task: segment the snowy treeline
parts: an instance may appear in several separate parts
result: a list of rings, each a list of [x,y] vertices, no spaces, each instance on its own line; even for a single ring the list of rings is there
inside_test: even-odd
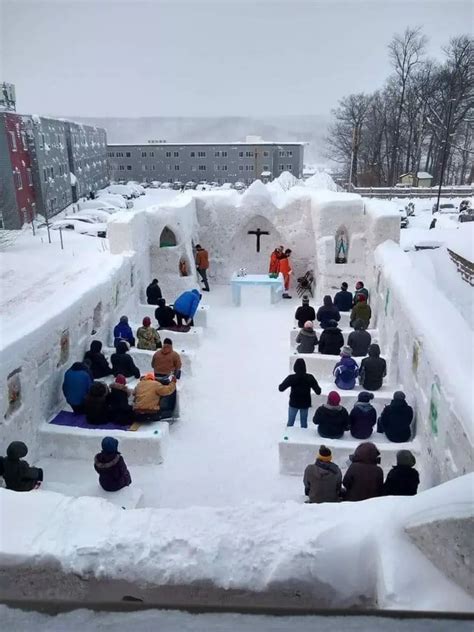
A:
[[[403,34],[394,36],[388,47],[388,53],[393,71],[382,88],[371,94],[351,94],[341,99],[333,114],[334,119],[327,140],[329,157],[342,164],[346,174],[350,173],[351,153],[352,157],[352,183],[356,186],[394,186],[400,175],[409,172],[426,171],[433,175],[433,185],[439,184],[443,167],[444,148],[447,143],[443,184],[466,184],[474,179],[473,153],[474,79],[474,50],[472,38],[465,34],[454,38],[443,48],[444,58],[441,63],[426,56],[427,39],[419,29],[407,29]]]

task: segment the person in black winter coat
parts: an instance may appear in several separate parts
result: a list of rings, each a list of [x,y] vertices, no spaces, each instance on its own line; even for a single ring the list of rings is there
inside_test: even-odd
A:
[[[330,327],[330,321],[334,321],[339,322],[341,317],[339,311],[335,305],[333,304],[331,296],[325,295],[323,301],[323,305],[319,308],[317,313],[316,318],[320,323],[321,328],[324,329]]]
[[[321,389],[317,381],[312,374],[307,374],[306,364],[303,358],[299,358],[295,361],[294,368],[294,374],[288,376],[278,387],[280,392],[284,392],[287,388],[291,388],[290,392],[288,418],[287,426],[293,426],[298,412],[300,412],[300,422],[302,428],[307,428],[307,423],[308,411],[311,406],[311,389],[318,395],[321,393]]]
[[[416,495],[420,480],[418,471],[414,467],[416,460],[413,454],[408,450],[401,450],[397,452],[397,465],[392,467],[386,478],[383,488],[383,495],[410,496]]]
[[[380,358],[380,348],[378,344],[370,344],[368,351],[368,358],[364,358],[361,363],[359,375],[359,381],[364,390],[375,391],[381,388],[383,384],[383,379],[386,375],[386,370],[387,368],[385,359]]]
[[[368,438],[372,435],[373,429],[377,421],[377,414],[375,409],[370,402],[374,397],[373,393],[364,391],[358,394],[358,400],[355,404],[349,415],[350,423],[350,430],[351,434],[354,438],[363,440]]]
[[[90,343],[90,350],[85,353],[84,358],[84,363],[88,364],[92,376],[94,380],[102,378],[112,374],[112,370],[105,356],[101,351],[102,347],[102,342],[95,340]]]
[[[127,377],[131,377],[140,378],[140,371],[136,366],[132,358],[128,353],[128,344],[124,341],[120,341],[117,346],[117,352],[111,355],[112,372],[114,376],[121,374]]]
[[[335,294],[334,300],[334,304],[339,311],[340,312],[350,312],[352,308],[353,304],[353,297],[352,293],[348,291],[348,285],[345,281],[341,285],[341,290]]]
[[[151,305],[158,305],[158,301],[162,298],[162,293],[160,288],[158,284],[158,279],[155,278],[146,289],[147,303]]]
[[[342,438],[345,432],[349,427],[349,415],[346,409],[340,403],[341,399],[339,394],[335,391],[332,391],[328,394],[327,403],[319,407],[316,411],[313,418],[313,423],[318,426],[318,432],[321,437],[335,439]]]
[[[20,492],[25,491],[29,491],[40,485],[43,480],[43,470],[40,468],[32,467],[22,458],[27,455],[28,451],[26,444],[20,441],[14,441],[8,446],[6,457],[0,457],[0,475],[4,478],[5,484],[7,489]]]
[[[108,419],[110,423],[121,425],[128,425],[133,423],[134,415],[133,406],[129,402],[130,392],[126,385],[126,379],[124,375],[119,374],[109,388],[109,394],[107,399],[108,411]]]
[[[155,317],[158,322],[159,329],[174,329],[178,326],[174,319],[175,315],[175,311],[171,306],[167,306],[165,299],[162,298],[158,300],[158,306],[155,312]]]
[[[318,347],[319,353],[331,355],[340,355],[341,348],[344,346],[344,338],[342,332],[338,327],[336,321],[329,321],[329,327],[323,330],[319,342]]]
[[[411,424],[413,420],[413,408],[407,404],[405,394],[401,391],[396,391],[390,404],[385,407],[379,419],[378,424],[377,431],[385,434],[390,441],[400,443],[409,441],[411,437]]]
[[[353,356],[356,357],[364,357],[367,355],[369,347],[371,343],[371,335],[366,330],[364,321],[357,319],[354,323],[354,330],[349,335],[347,344],[351,347]]]
[[[91,386],[88,394],[85,399],[84,407],[86,418],[88,423],[94,425],[101,425],[107,423],[108,409],[107,399],[109,391],[108,387],[103,382],[95,381]]]
[[[316,313],[313,307],[309,305],[309,300],[308,296],[303,296],[302,305],[297,308],[295,314],[295,318],[298,322],[298,326],[301,328],[304,327],[304,323],[308,321],[314,322],[316,319]]]

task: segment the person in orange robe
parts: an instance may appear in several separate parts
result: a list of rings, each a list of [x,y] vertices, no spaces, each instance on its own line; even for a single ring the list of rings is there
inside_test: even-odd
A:
[[[290,276],[292,272],[292,268],[290,260],[291,254],[292,253],[291,249],[286,249],[282,257],[279,262],[279,271],[283,274],[284,280],[284,287],[285,291],[282,296],[285,298],[291,298],[288,292],[290,285]]]
[[[278,274],[280,270],[279,269],[279,263],[282,256],[283,251],[282,247],[277,247],[272,253],[270,258],[269,273],[272,274]]]

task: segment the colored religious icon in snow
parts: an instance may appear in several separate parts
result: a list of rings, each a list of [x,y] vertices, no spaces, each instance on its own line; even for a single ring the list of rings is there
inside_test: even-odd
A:
[[[177,242],[175,234],[168,226],[165,226],[160,236],[160,248],[173,247],[177,245]]]
[[[438,436],[439,426],[439,411],[441,396],[440,386],[438,377],[436,376],[432,384],[431,389],[430,410],[429,415],[431,430],[434,436]]]
[[[181,277],[185,277],[189,276],[188,269],[188,265],[186,260],[183,256],[179,261],[179,273]]]
[[[343,264],[347,263],[348,249],[349,242],[347,233],[346,228],[342,227],[337,230],[335,241],[336,250],[335,257],[335,262],[339,264]]]
[[[65,364],[68,361],[69,357],[70,340],[69,339],[69,330],[67,329],[62,332],[60,339],[60,355],[59,359],[58,366]]]
[[[8,408],[5,415],[5,418],[12,414],[16,410],[21,406],[21,383],[20,378],[21,368],[16,368],[13,372],[9,374],[7,378],[8,400]]]
[[[259,228],[255,229],[257,230],[249,230],[248,233],[250,235],[255,235],[256,237],[256,252],[259,253],[260,251],[260,239],[262,235],[269,235],[269,231],[263,231]]]

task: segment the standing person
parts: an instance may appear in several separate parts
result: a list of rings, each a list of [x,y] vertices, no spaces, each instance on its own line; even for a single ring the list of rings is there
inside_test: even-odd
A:
[[[371,316],[371,309],[365,300],[367,300],[364,294],[357,294],[357,302],[354,306],[351,311],[350,318],[350,324],[352,328],[357,320],[361,320],[365,328],[369,327]]]
[[[308,411],[311,406],[311,389],[318,395],[321,393],[321,389],[317,381],[312,374],[307,374],[306,364],[304,359],[298,358],[294,364],[294,374],[288,375],[278,388],[280,392],[284,392],[287,388],[291,388],[290,392],[287,427],[293,427],[299,410],[300,416],[300,423],[302,428],[307,428]]]
[[[325,329],[330,326],[329,323],[334,320],[334,321],[339,322],[341,317],[339,311],[335,305],[333,304],[331,296],[327,295],[323,297],[323,305],[319,308],[317,313],[316,318],[320,323],[321,328]]]
[[[158,300],[162,298],[162,293],[160,288],[158,284],[158,279],[154,278],[151,282],[146,289],[147,303],[151,305],[158,305]]]
[[[142,326],[138,328],[137,333],[137,348],[140,349],[155,351],[156,349],[161,348],[161,340],[159,335],[157,331],[154,327],[151,327],[151,319],[148,317],[144,317],[142,322]]]
[[[298,353],[314,353],[315,348],[318,343],[318,339],[313,327],[313,323],[311,321],[307,321],[304,325],[304,327],[298,334],[296,338],[296,343],[298,343],[297,350]]]
[[[411,424],[413,420],[413,408],[407,404],[405,393],[401,391],[397,391],[393,393],[393,398],[389,405],[385,406],[379,419],[378,424],[377,431],[386,435],[389,441],[400,443],[409,441],[411,437]]]
[[[135,339],[131,328],[128,322],[128,317],[124,315],[120,317],[120,321],[115,327],[113,332],[114,338],[114,345],[116,349],[120,341],[125,341],[131,346],[135,346]]]
[[[176,379],[173,375],[169,384],[163,384],[155,380],[155,374],[149,373],[141,378],[134,391],[134,412],[135,420],[139,422],[149,422],[172,417],[173,409],[161,410],[161,398],[172,395],[176,390]]]
[[[278,275],[280,271],[279,263],[283,252],[282,246],[275,248],[270,257],[269,274],[274,274]]]
[[[288,299],[292,299],[288,292],[290,285],[290,279],[292,272],[292,268],[291,264],[290,259],[292,253],[291,249],[286,249],[279,262],[279,271],[283,274],[284,282],[284,292],[281,297]]]
[[[331,391],[328,395],[326,404],[320,406],[315,412],[313,419],[313,423],[318,426],[318,432],[321,437],[327,438],[338,439],[343,437],[344,433],[349,427],[349,416],[347,410],[340,404],[341,400],[340,395],[335,391]]]
[[[107,403],[108,407],[108,418],[109,422],[118,425],[127,425],[132,424],[134,416],[133,415],[133,408],[129,403],[129,397],[132,392],[128,389],[125,376],[120,374],[115,378],[115,382],[110,385],[108,399]]]
[[[101,351],[102,347],[102,342],[97,340],[93,340],[90,345],[90,349],[84,354],[84,363],[88,363],[93,379],[99,379],[112,374],[112,370],[105,356]]]
[[[84,410],[87,422],[92,425],[99,425],[106,424],[108,420],[108,398],[109,390],[106,384],[99,381],[94,381],[91,386],[84,402]]]
[[[126,377],[131,377],[140,378],[140,371],[135,364],[133,359],[128,352],[129,348],[127,343],[124,341],[120,341],[117,346],[117,351],[111,357],[111,361],[113,373],[114,376],[123,375]]]
[[[344,500],[349,501],[359,501],[380,496],[383,490],[383,480],[384,476],[383,471],[379,464],[380,462],[380,453],[376,446],[370,442],[364,442],[357,447],[353,455],[350,456],[351,463],[343,479],[343,485],[346,491],[344,496]]]
[[[329,326],[325,329],[323,331],[319,340],[318,350],[320,354],[339,355],[342,347],[344,346],[344,337],[335,320],[331,320],[328,324]]]
[[[183,319],[188,326],[193,326],[193,319],[201,300],[202,296],[198,290],[195,289],[183,292],[174,302],[174,309],[177,320],[178,326],[182,328]]]
[[[363,357],[367,355],[369,347],[371,343],[371,337],[370,333],[366,331],[364,321],[358,319],[353,322],[354,331],[351,332],[348,337],[348,344],[352,349],[353,356],[358,357]]]
[[[397,461],[397,465],[392,467],[386,478],[383,489],[383,495],[402,495],[411,496],[416,495],[420,481],[419,474],[415,468],[416,460],[413,454],[408,450],[399,450],[396,455]]]
[[[174,319],[175,315],[175,311],[171,306],[167,306],[164,298],[160,298],[158,302],[158,306],[155,312],[155,317],[158,322],[159,329],[174,329],[178,326]]]
[[[89,372],[84,364],[80,362],[75,362],[65,373],[62,387],[63,393],[67,402],[71,407],[75,414],[83,414],[85,399],[92,384],[92,379]]]
[[[302,300],[302,305],[297,308],[295,314],[295,318],[298,322],[298,326],[301,328],[304,327],[305,322],[309,321],[314,322],[316,319],[316,313],[313,307],[309,303],[309,297],[305,295]]]
[[[345,345],[341,350],[341,360],[334,366],[333,374],[335,377],[335,383],[337,387],[343,390],[352,390],[355,386],[357,377],[359,372],[359,368],[357,362],[352,357],[352,351],[350,347]]]
[[[370,402],[374,397],[373,393],[363,391],[358,394],[358,399],[350,413],[349,417],[350,425],[350,430],[352,437],[362,440],[368,439],[372,435],[373,429],[377,420],[377,414],[375,409]]]
[[[303,480],[304,484],[305,494],[309,498],[308,503],[339,502],[341,494],[342,474],[340,468],[334,463],[332,463],[332,453],[330,449],[323,445],[321,445],[314,464],[310,464],[306,467]]]
[[[94,469],[99,475],[99,483],[104,491],[111,492],[115,492],[130,485],[132,481],[129,471],[122,456],[118,450],[118,440],[112,437],[108,436],[103,438],[101,445],[101,452],[97,454],[94,459]]]
[[[43,469],[31,466],[22,458],[27,455],[28,451],[26,444],[20,441],[14,441],[8,445],[6,457],[0,457],[0,474],[4,479],[6,488],[10,490],[19,492],[30,491],[39,486],[43,480]]]
[[[173,375],[178,379],[180,379],[181,375],[182,362],[179,354],[173,349],[172,340],[168,338],[164,339],[162,349],[158,350],[153,356],[151,361],[151,365],[157,378],[167,377]]]
[[[360,371],[359,381],[364,390],[373,391],[379,390],[383,385],[383,379],[386,375],[386,371],[387,367],[385,359],[380,358],[380,349],[379,345],[374,343],[369,346],[368,353],[369,357],[362,359]]]
[[[203,290],[209,292],[210,290],[208,282],[207,273],[208,268],[209,270],[209,260],[208,251],[197,244],[196,247],[196,262],[197,270],[201,278],[204,285]]]
[[[353,304],[353,297],[352,293],[348,291],[348,285],[345,281],[341,285],[341,290],[335,294],[334,299],[334,304],[340,312],[350,312],[352,308]]]
[[[365,296],[365,301],[368,302],[369,297],[369,293],[367,289],[365,287],[363,282],[362,281],[358,281],[355,286],[354,301],[354,306],[359,301],[358,297],[361,295]]]

